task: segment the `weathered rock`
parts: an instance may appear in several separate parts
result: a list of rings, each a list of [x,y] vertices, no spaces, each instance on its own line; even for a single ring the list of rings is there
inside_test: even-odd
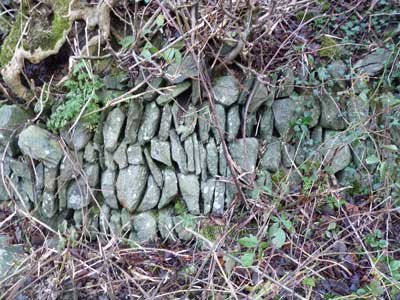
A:
[[[207,172],[207,153],[206,149],[203,144],[199,144],[200,162],[201,171],[201,175],[202,181],[205,181],[207,178],[208,177]]]
[[[179,169],[182,173],[186,173],[187,171],[187,160],[184,148],[183,148],[178,136],[175,131],[176,130],[171,130],[170,133],[171,150],[172,154],[172,158],[178,165]]]
[[[179,174],[178,176],[180,192],[181,192],[183,200],[184,200],[190,213],[196,215],[200,214],[199,198],[200,196],[200,187],[198,177],[194,175]]]
[[[109,224],[110,226],[110,233],[115,236],[117,237],[121,236],[122,232],[121,215],[120,211],[118,210],[112,210]]]
[[[146,104],[143,119],[143,121],[140,127],[138,135],[138,140],[141,145],[142,145],[148,142],[153,138],[157,131],[159,127],[159,122],[161,117],[161,113],[160,109],[157,105],[156,103],[152,102]]]
[[[223,214],[225,199],[225,195],[226,185],[225,183],[220,181],[216,181],[215,188],[214,198],[212,211],[213,213],[214,214],[221,215]]]
[[[187,171],[193,173],[191,172],[195,172],[194,150],[194,147],[192,138],[187,138],[184,143],[184,147],[187,158]]]
[[[153,138],[151,141],[151,157],[156,160],[166,165],[171,167],[172,166],[171,155],[171,147],[169,142],[158,140],[160,139]]]
[[[128,165],[127,149],[127,145],[126,142],[122,142],[118,147],[114,153],[113,155],[113,159],[117,164],[120,170],[121,169],[126,168]]]
[[[239,97],[238,102],[240,104],[245,104],[251,92],[251,90],[256,79],[254,76],[250,75],[248,76],[246,76],[245,80],[242,84],[240,88],[241,88]]]
[[[367,158],[370,157],[377,156],[376,151],[376,150],[373,143],[370,139],[365,139],[367,140],[357,140],[355,141],[351,144],[353,161],[355,166],[358,168],[362,168],[366,167],[372,174],[375,169],[378,163],[367,163]]]
[[[196,105],[198,105],[197,104],[201,98],[201,85],[200,80],[193,79],[191,80],[192,84],[192,91],[191,100],[191,104]]]
[[[89,162],[90,163],[95,163],[98,159],[98,153],[96,149],[95,148],[94,144],[91,142],[89,142],[85,148],[84,153],[84,157],[85,161]]]
[[[324,156],[324,166],[329,168],[328,170],[333,174],[337,173],[338,171],[342,170],[347,167],[350,163],[352,158],[350,149],[347,143],[345,142],[344,137],[340,132],[332,131],[325,131],[325,144],[323,145],[322,152]]]
[[[117,196],[119,202],[121,206],[132,212],[134,211],[142,198],[143,194],[145,190],[148,176],[148,170],[146,166],[138,165],[133,165],[119,171],[117,180],[116,184]]]
[[[86,176],[85,179],[90,187],[93,188],[97,188],[99,183],[100,173],[100,168],[99,164],[93,164],[85,163],[83,168]]]
[[[238,105],[234,105],[229,108],[227,115],[227,128],[228,138],[227,136],[228,141],[233,141],[237,136],[239,132],[241,125],[240,115],[239,111],[239,107]]]
[[[109,169],[107,169],[102,173],[101,180],[101,191],[105,201],[111,208],[118,209],[118,201],[116,195],[115,187],[116,179],[116,172]]]
[[[282,163],[285,168],[289,168],[292,167],[295,162],[296,149],[293,145],[289,144],[284,144],[286,145],[282,145]]]
[[[127,120],[125,130],[125,134],[124,138],[127,143],[129,144],[133,144],[137,142],[138,133],[143,113],[143,102],[138,99],[134,99],[129,102],[129,106],[127,116]]]
[[[227,169],[227,177],[230,181],[231,182],[227,182],[225,186],[225,206],[228,207],[231,203],[235,195],[238,191],[238,190],[231,175],[231,173],[229,169]]]
[[[218,125],[221,129],[221,133],[223,134],[223,138],[225,138],[226,122],[226,115],[224,106],[218,104],[216,105],[215,106],[215,111],[216,115],[213,122],[213,126],[212,128],[213,134],[217,144],[221,143],[221,138],[219,130],[217,128]]]
[[[371,76],[375,76],[378,72],[382,70],[391,54],[391,50],[381,49],[377,49],[376,51],[368,55],[364,58],[356,62],[354,66],[355,70],[359,71],[361,73],[366,73]]]
[[[248,110],[250,113],[254,113],[258,111],[259,108],[263,105],[271,106],[274,99],[274,91],[270,91],[263,83],[259,82],[258,86],[254,92],[254,96],[252,98],[250,103],[249,104]]]
[[[44,189],[49,192],[55,192],[57,187],[57,183],[58,169],[56,168],[49,168],[45,167],[44,170]]]
[[[130,165],[141,165],[145,164],[145,161],[143,155],[142,149],[140,145],[138,144],[133,144],[135,145],[130,145],[127,150],[127,154],[128,162]]]
[[[85,147],[93,137],[93,133],[81,122],[78,122],[71,132],[69,137],[67,139],[70,143],[72,147],[75,151],[80,151],[85,148]]]
[[[214,197],[215,189],[215,179],[208,179],[207,181],[203,181],[201,184],[201,193],[203,204],[203,214],[207,214],[211,213]]]
[[[163,170],[163,172],[164,184],[160,201],[158,205],[159,210],[167,205],[177,196],[178,192],[178,185],[174,169],[167,168]]]
[[[188,55],[183,58],[181,62],[179,62],[179,63],[175,61],[170,64],[167,69],[165,73],[165,76],[171,83],[176,84],[180,83],[190,78],[195,78],[199,76],[199,70],[197,66],[197,64],[192,55],[189,53]]]
[[[173,124],[176,131],[180,126],[184,124],[184,119],[181,117],[182,113],[181,107],[179,105],[175,100],[171,107],[171,112],[172,114]]]
[[[160,232],[161,237],[165,240],[169,240],[176,241],[177,239],[174,233],[173,212],[173,210],[169,208],[167,208],[159,210],[158,215],[158,229]]]
[[[144,152],[146,161],[151,173],[154,178],[155,181],[160,188],[162,188],[163,184],[163,175],[160,169],[156,163],[155,163],[151,157],[150,153],[148,149],[145,149]]]
[[[112,152],[117,148],[117,144],[125,122],[126,117],[125,114],[120,107],[115,108],[109,113],[103,126],[103,132],[104,146],[107,151]]]
[[[229,144],[229,151],[232,158],[244,171],[249,172],[254,172],[256,164],[258,155],[258,148],[259,144],[257,138],[246,138],[244,139],[239,139],[234,142]]]
[[[216,145],[214,139],[210,139],[208,144],[206,146],[207,154],[206,156],[208,173],[215,178],[218,174],[218,165],[219,167],[218,160],[219,156],[218,154],[218,150]]]
[[[342,130],[347,126],[343,118],[343,115],[340,109],[340,105],[336,101],[334,97],[329,95],[323,95],[320,97],[321,107],[321,116],[320,125],[322,128],[336,130]]]
[[[274,117],[273,115],[272,108],[268,107],[267,106],[262,113],[262,115],[260,123],[260,138],[266,140],[267,142],[271,141],[273,132],[273,126],[274,122],[273,121]]]
[[[250,136],[253,134],[254,128],[257,123],[257,115],[254,113],[248,113],[245,117],[244,112],[245,114],[244,108],[243,110],[242,119],[246,121],[245,128],[245,133],[246,137]]]
[[[157,104],[161,106],[165,105],[172,101],[177,97],[190,88],[191,84],[189,81],[186,81],[173,86],[167,88],[169,89],[163,90],[163,94],[159,95],[156,100]]]
[[[200,146],[196,134],[194,134],[191,136],[193,143],[194,157],[195,169],[195,173],[196,175],[200,175],[201,173],[201,165],[200,150]]]
[[[198,127],[199,136],[201,143],[205,143],[208,141],[211,121],[211,115],[210,108],[208,105],[204,105],[200,110],[199,112],[198,121],[199,126]]]
[[[282,98],[289,97],[293,92],[294,88],[294,84],[295,78],[294,73],[292,69],[287,69],[289,70],[285,70],[284,75],[283,73],[284,77],[283,80],[279,86],[279,89],[277,94],[277,98]]]
[[[136,232],[138,242],[142,243],[149,242],[156,240],[157,236],[157,221],[156,217],[154,213],[150,211],[151,212],[143,212],[133,217],[133,226]]]
[[[117,170],[118,167],[114,160],[114,154],[106,150],[103,152],[104,158],[104,164],[106,168],[113,170]]]
[[[173,219],[175,231],[179,239],[184,241],[188,241],[192,239],[193,238],[193,234],[189,231],[187,229],[191,230],[195,230],[195,222],[187,221],[187,219],[191,220],[195,219],[193,218],[195,217],[188,214],[184,216],[186,217],[181,216],[177,216],[173,217]]]
[[[133,224],[132,220],[132,216],[128,210],[124,208],[121,211],[121,224],[122,228],[121,229],[124,234],[125,234],[131,230]]]
[[[4,105],[0,107],[0,145],[6,146],[7,144],[11,142],[11,145],[14,146],[16,140],[10,140],[11,136],[21,130],[23,126],[29,119],[29,114],[23,110],[23,109],[16,105]]]
[[[224,151],[222,144],[220,144],[218,148],[219,154],[219,175],[224,176],[228,175],[227,174],[227,163]]]
[[[364,124],[368,119],[370,117],[369,112],[369,100],[366,96],[360,97],[362,96],[353,96],[346,102],[347,110],[347,117],[349,122],[352,123]]]
[[[184,116],[184,123],[178,127],[177,132],[180,136],[182,141],[186,140],[190,135],[192,135],[196,127],[197,119],[198,119],[197,114],[198,116],[197,110],[193,105],[189,105],[189,107],[187,111]]]
[[[213,85],[213,91],[215,96],[215,100],[220,103],[226,106],[230,106],[238,100],[239,95],[240,91],[239,88],[239,84],[235,77],[229,75],[227,76],[223,76],[216,79],[214,84]]]
[[[146,211],[152,209],[156,207],[160,199],[160,195],[161,193],[160,189],[154,179],[153,176],[150,175],[148,178],[146,190],[142,200],[138,208],[137,209],[138,212]]]
[[[85,182],[81,180],[73,180],[68,187],[67,192],[67,208],[77,210],[81,209],[89,205],[91,199],[88,192],[88,188]]]
[[[274,101],[272,106],[274,117],[274,123],[277,130],[281,137],[285,137],[288,135],[291,128],[291,122],[295,121],[296,115],[296,108],[292,99],[288,98],[283,99]]]
[[[63,155],[63,152],[56,138],[51,135],[48,131],[39,127],[35,125],[32,125],[22,131],[19,137],[18,144],[19,147],[24,154],[31,157],[44,163],[45,166],[49,168],[53,168],[57,167]]]
[[[168,139],[172,121],[172,115],[171,106],[169,105],[165,105],[163,108],[160,124],[160,127],[158,135],[160,141],[165,141]]]
[[[278,171],[281,160],[281,142],[277,140],[274,141],[266,145],[266,150],[262,157],[261,162],[261,166],[267,170],[274,173]]]
[[[154,77],[156,78],[151,79],[147,87],[143,96],[143,100],[147,102],[149,102],[155,99],[159,94],[159,89],[162,88],[165,83],[165,81],[164,79],[159,77]]]
[[[51,192],[45,191],[42,195],[41,199],[40,200],[42,204],[42,212],[45,217],[50,219],[51,218],[55,215],[58,210],[58,200],[56,196]]]
[[[111,211],[110,207],[105,204],[103,204],[100,209],[99,220],[99,225],[100,229],[103,233],[107,233],[109,230],[109,220],[111,216]]]

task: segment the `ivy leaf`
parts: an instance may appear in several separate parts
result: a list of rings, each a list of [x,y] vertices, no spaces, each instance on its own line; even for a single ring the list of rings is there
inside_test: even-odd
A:
[[[269,235],[271,239],[272,244],[278,249],[280,249],[284,244],[286,240],[286,234],[282,228],[276,223],[274,223],[269,229]]]
[[[255,254],[251,252],[246,252],[242,255],[241,260],[241,261],[244,267],[249,267],[253,265]]]
[[[257,247],[258,243],[258,241],[256,237],[252,235],[251,235],[247,237],[244,237],[238,240],[238,243],[243,246],[249,248],[253,248]]]
[[[144,49],[141,53],[142,56],[147,60],[151,60],[151,56],[152,56],[151,52],[147,49]]]
[[[373,164],[379,163],[380,162],[379,158],[375,155],[371,155],[366,158],[366,163],[370,165]]]
[[[133,36],[127,36],[118,42],[122,47],[126,49],[130,47],[132,45],[133,41]]]
[[[159,15],[158,15],[155,21],[158,27],[162,27],[164,25],[165,19],[163,15],[161,14]]]
[[[310,277],[309,277],[307,278],[306,278],[301,282],[305,285],[310,287],[314,287],[316,286],[315,279]]]

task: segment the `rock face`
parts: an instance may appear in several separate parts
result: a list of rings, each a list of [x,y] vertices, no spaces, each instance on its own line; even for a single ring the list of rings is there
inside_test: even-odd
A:
[[[118,140],[120,135],[122,131],[126,116],[122,110],[118,107],[110,112],[108,116],[104,125],[103,130],[104,146],[107,151],[113,152],[117,147]]]
[[[199,198],[200,196],[200,187],[198,179],[198,177],[194,175],[189,175],[179,174],[178,177],[179,181],[179,185],[180,191],[190,213],[196,215],[200,214]]]
[[[0,145],[5,146],[10,142],[12,147],[14,147],[16,137],[10,141],[10,137],[14,134],[18,133],[22,129],[24,124],[26,123],[29,118],[29,114],[22,109],[16,105],[5,105],[0,108]]]
[[[0,280],[4,279],[4,278],[13,273],[13,269],[24,259],[25,255],[22,246],[16,245],[10,245],[10,238],[4,235],[0,235]]]
[[[213,90],[215,97],[216,101],[224,105],[225,106],[229,106],[236,102],[238,99],[240,91],[238,82],[235,77],[229,75],[227,76],[223,76],[216,79],[214,84],[213,86]]]
[[[132,213],[134,211],[142,198],[144,192],[146,187],[147,180],[148,174],[148,170],[146,166],[138,165],[132,165],[120,171],[116,184],[117,195],[120,205]]]
[[[229,144],[229,151],[233,159],[244,171],[251,172],[255,170],[257,160],[258,156],[258,152],[259,144],[257,139],[253,138],[246,138],[244,139],[239,139],[234,142]]]
[[[63,155],[63,153],[57,139],[54,137],[46,130],[34,125],[32,125],[22,131],[19,137],[18,144],[19,147],[24,154],[42,162],[49,168],[53,168],[57,167]]]

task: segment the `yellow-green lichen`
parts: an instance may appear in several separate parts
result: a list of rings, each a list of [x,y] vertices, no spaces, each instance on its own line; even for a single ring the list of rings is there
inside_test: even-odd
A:
[[[340,50],[336,43],[334,39],[328,36],[324,35],[325,36],[322,36],[320,40],[321,42],[321,47],[319,51],[319,56],[322,57],[335,58],[339,56],[340,56]]]

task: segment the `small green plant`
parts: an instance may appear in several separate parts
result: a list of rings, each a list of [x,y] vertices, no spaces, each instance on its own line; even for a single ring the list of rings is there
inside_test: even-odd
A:
[[[95,74],[91,75],[86,71],[86,64],[84,60],[75,65],[73,73],[73,78],[65,83],[65,86],[68,90],[65,101],[60,105],[56,109],[50,117],[47,125],[49,129],[55,132],[60,130],[69,123],[76,121],[76,118],[80,117],[85,126],[92,129],[95,129],[100,119],[100,114],[96,112],[105,104],[103,99],[100,98],[98,94],[103,85],[103,83],[99,77]]]
[[[258,251],[258,259],[260,260],[263,258],[263,254],[264,250],[268,247],[268,243],[266,242],[259,242],[257,238],[253,235],[252,235],[238,239],[238,244],[246,248],[246,252],[243,253],[240,259],[243,266],[245,267],[249,267],[253,265],[257,249]]]
[[[326,197],[326,201],[329,207],[334,210],[337,209],[339,209],[347,202],[343,199],[336,199],[338,198],[331,196],[333,195],[330,195]]]
[[[381,230],[374,230],[374,231],[366,236],[365,241],[367,245],[374,249],[383,249],[387,247],[388,245],[388,241],[383,238],[383,234]]]

